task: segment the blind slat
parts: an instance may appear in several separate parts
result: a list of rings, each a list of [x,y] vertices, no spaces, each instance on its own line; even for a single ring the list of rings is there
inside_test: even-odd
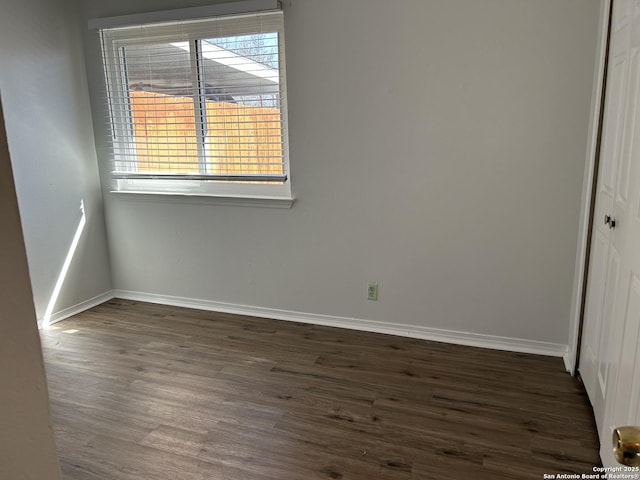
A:
[[[112,177],[116,179],[140,179],[163,180],[194,180],[244,182],[269,182],[282,183],[287,180],[287,175],[283,174],[276,175],[268,174],[259,175],[245,174],[173,174],[151,173],[112,172]]]

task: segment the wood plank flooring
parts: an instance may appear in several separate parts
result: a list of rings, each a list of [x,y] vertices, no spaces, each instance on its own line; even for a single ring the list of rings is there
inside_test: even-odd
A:
[[[599,463],[597,438],[591,410],[580,382],[565,373],[560,359],[458,346],[377,334],[177,308],[115,299],[41,332],[58,450],[65,480],[126,480],[439,479],[542,479],[544,473],[588,473]]]

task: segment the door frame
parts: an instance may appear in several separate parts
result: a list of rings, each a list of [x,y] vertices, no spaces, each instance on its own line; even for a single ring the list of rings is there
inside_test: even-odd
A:
[[[581,207],[579,223],[569,328],[569,338],[567,352],[563,358],[567,371],[575,376],[579,365],[579,357],[589,263],[589,257],[593,222],[594,194],[596,187],[604,109],[610,26],[612,13],[613,0],[600,0],[600,12],[598,24],[596,59],[590,111],[589,125],[583,182]]]

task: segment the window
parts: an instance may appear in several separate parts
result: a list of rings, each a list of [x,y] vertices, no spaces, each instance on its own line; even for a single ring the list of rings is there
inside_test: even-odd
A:
[[[205,195],[291,197],[287,148],[286,91],[284,69],[283,20],[280,10],[193,20],[185,20],[100,29],[102,44],[112,142],[112,177],[116,191],[198,194]]]

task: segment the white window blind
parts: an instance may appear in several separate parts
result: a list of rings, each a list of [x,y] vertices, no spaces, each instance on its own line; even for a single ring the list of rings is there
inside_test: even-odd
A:
[[[112,142],[112,176],[117,190],[215,194],[290,196],[286,130],[286,94],[284,70],[282,11],[258,13],[100,29],[102,44]]]

